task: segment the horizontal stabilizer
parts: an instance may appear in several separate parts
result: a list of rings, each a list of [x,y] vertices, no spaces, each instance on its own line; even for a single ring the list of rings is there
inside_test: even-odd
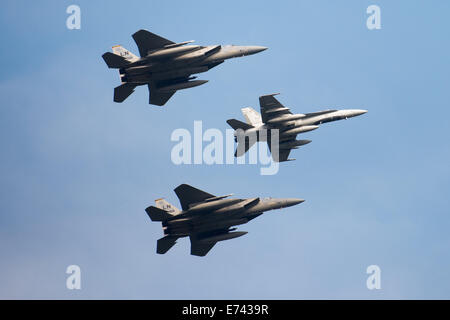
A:
[[[166,211],[162,209],[153,206],[149,206],[145,211],[146,211],[152,221],[164,221],[172,217],[174,217]]]
[[[253,126],[249,124],[243,122],[235,119],[230,119],[226,121],[234,130],[240,129],[245,130],[252,128],[253,128]]]
[[[114,101],[117,102],[123,102],[127,97],[133,93],[136,86],[128,83],[125,83],[119,86],[114,89]]]
[[[157,242],[157,253],[160,254],[165,254],[169,249],[175,245],[176,241],[179,238],[170,236],[166,236],[162,238],[160,238]]]
[[[110,52],[106,52],[106,53],[102,55],[102,57],[109,68],[119,69],[120,68],[124,67],[129,64],[130,64],[130,61],[129,61],[123,57],[112,53]]]

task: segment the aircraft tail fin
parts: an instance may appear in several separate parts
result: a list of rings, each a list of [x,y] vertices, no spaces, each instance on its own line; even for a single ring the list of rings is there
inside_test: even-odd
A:
[[[125,48],[120,45],[117,45],[112,47],[113,54],[122,57],[131,63],[136,61],[140,59],[139,58],[131,52]]]
[[[245,118],[247,123],[251,125],[256,127],[262,125],[262,119],[260,113],[257,112],[257,111],[250,107],[245,107],[247,108],[242,108],[241,110]]]
[[[160,254],[165,254],[169,249],[175,245],[176,241],[179,238],[171,236],[170,236],[166,236],[162,238],[160,238],[157,242],[157,253]]]
[[[230,119],[226,122],[235,130],[239,129],[246,130],[252,128],[253,128],[253,126],[247,123],[245,123],[241,121],[234,119]]]
[[[178,209],[178,208],[171,204],[169,202],[162,198],[158,199],[156,199],[155,202],[156,206],[149,206],[146,210],[147,213],[152,221],[164,221],[182,212]]]
[[[181,213],[181,211],[175,206],[169,203],[169,202],[162,198],[155,200],[156,207],[163,210],[172,216]]]
[[[133,93],[136,86],[136,85],[131,84],[127,83],[123,83],[123,84],[115,88],[114,89],[114,101],[117,102],[122,102],[126,99]]]

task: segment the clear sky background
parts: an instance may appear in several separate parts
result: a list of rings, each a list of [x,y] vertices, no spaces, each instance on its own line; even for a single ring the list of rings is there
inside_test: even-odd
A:
[[[5,1],[0,12],[0,26],[2,37],[0,87],[0,299],[30,298],[241,299],[301,299],[305,298],[348,299],[450,298],[450,194],[450,89],[449,1],[324,1],[126,1]],[[239,109],[248,105],[258,109],[258,96],[280,91],[279,100],[295,112],[310,112],[331,108],[367,108],[367,115],[325,125],[301,136],[314,142],[290,153],[298,160],[282,164],[276,176],[261,176],[257,165],[173,165],[170,158],[172,131],[178,127],[192,130],[194,120],[202,120],[204,128],[228,129],[225,119],[242,117]],[[198,78],[210,80],[206,85],[178,92],[163,108],[148,105],[148,91],[141,87],[121,105],[113,102],[113,89],[120,82],[116,71],[108,69],[100,56],[117,43],[138,54],[131,35],[142,27],[177,42],[195,39],[198,44],[264,45],[270,49],[254,56],[230,60]],[[239,229],[250,232],[245,236],[217,244],[206,257],[189,256],[189,239],[183,238],[166,255],[156,255],[156,240],[162,236],[161,224],[151,222],[143,210],[161,195],[178,206],[173,188],[184,182],[217,195],[233,193],[239,197],[301,197],[307,202],[280,211],[271,211]],[[82,269],[82,290],[66,290],[66,268],[73,263]],[[381,7],[382,30],[368,30],[366,8],[373,3]],[[381,290],[366,289],[366,268],[374,263],[381,268]],[[67,7],[72,3],[81,7],[81,30],[66,29]]]

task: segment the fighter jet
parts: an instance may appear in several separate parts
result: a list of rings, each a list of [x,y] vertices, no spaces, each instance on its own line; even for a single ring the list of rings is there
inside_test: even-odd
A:
[[[152,221],[162,222],[164,236],[157,241],[157,254],[164,254],[175,244],[178,238],[190,236],[191,245],[191,255],[205,256],[217,242],[239,237],[247,233],[243,231],[233,231],[237,229],[230,227],[244,224],[260,215],[265,211],[293,206],[303,202],[305,200],[294,198],[274,199],[270,198],[266,199],[255,198],[245,199],[239,199],[227,198],[233,195],[215,196],[186,184],[181,184],[174,190],[181,203],[182,211],[163,199],[155,200],[157,206],[150,206],[145,210]]]
[[[226,121],[235,131],[235,139],[238,143],[237,149],[235,153],[235,157],[239,157],[245,154],[255,142],[263,141],[267,141],[270,150],[271,148],[271,130],[275,129],[279,129],[279,137],[278,152],[271,152],[273,160],[277,162],[296,160],[288,158],[291,150],[311,142],[311,140],[296,140],[297,134],[303,133],[317,129],[323,123],[345,119],[361,115],[367,112],[367,110],[354,109],[344,110],[326,110],[317,112],[301,114],[292,114],[289,108],[283,106],[274,96],[279,93],[260,96],[259,98],[261,114],[250,107],[240,109],[246,119],[246,123],[240,121],[235,119],[230,119]]]
[[[145,30],[140,30],[132,35],[139,50],[140,58],[121,46],[112,47],[113,52],[106,52],[102,56],[109,68],[118,69],[122,84],[114,89],[114,102],[122,102],[134,91],[137,86],[147,85],[150,93],[149,103],[158,106],[163,106],[177,90],[191,88],[204,84],[208,80],[193,80],[197,78],[191,75],[205,72],[215,67],[228,59],[250,55],[266,50],[266,47],[258,46],[213,45],[203,46],[191,44],[194,40],[176,43]]]

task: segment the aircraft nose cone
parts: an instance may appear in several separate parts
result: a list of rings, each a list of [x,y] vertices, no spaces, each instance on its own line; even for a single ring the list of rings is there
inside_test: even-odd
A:
[[[353,110],[352,115],[353,116],[358,116],[364,114],[368,112],[367,110],[359,109],[355,109],[357,110]]]
[[[304,199],[292,198],[290,199],[286,199],[285,204],[286,202],[286,207],[294,206],[295,205],[299,204],[305,201]]]
[[[258,53],[263,51],[269,48],[262,46],[248,46],[246,52],[247,50],[247,55],[250,55]]]
[[[368,112],[367,110],[359,109],[347,109],[349,110],[344,110],[340,111],[342,116],[346,117],[344,118],[349,118],[359,116]]]

